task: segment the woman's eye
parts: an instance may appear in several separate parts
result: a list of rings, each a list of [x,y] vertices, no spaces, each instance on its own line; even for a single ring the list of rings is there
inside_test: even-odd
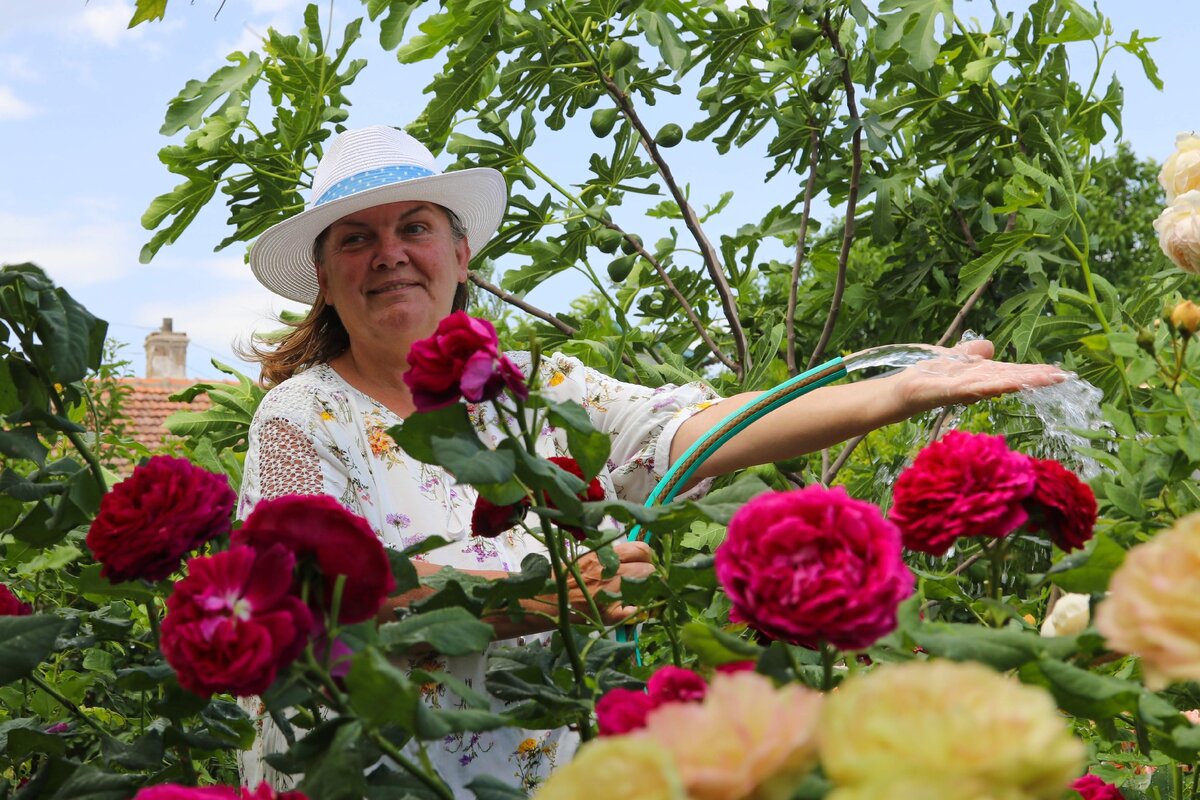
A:
[[[422,222],[412,222],[405,226],[405,232],[409,234],[419,234],[424,233],[428,230],[428,226]]]
[[[343,237],[341,241],[343,247],[360,243],[366,240],[365,235],[360,233],[352,233],[354,234],[349,234]]]

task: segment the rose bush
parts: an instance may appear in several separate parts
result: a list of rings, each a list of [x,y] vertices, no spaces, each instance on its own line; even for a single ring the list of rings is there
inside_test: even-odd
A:
[[[414,404],[419,411],[429,411],[444,407],[464,398],[473,403],[494,399],[506,388],[523,398],[529,394],[523,374],[508,357],[499,352],[495,329],[489,321],[468,315],[460,311],[443,318],[432,337],[414,342],[409,353],[409,369],[402,377],[412,393]]]
[[[824,641],[843,649],[863,649],[896,628],[896,606],[912,592],[914,578],[901,558],[900,533],[873,504],[853,499],[841,488],[808,487],[804,489],[760,495],[741,507],[731,520],[724,540],[715,553],[715,575],[733,604],[731,615],[771,638],[814,648]]]
[[[1079,778],[1070,787],[1081,795],[1082,800],[1124,800],[1124,796],[1118,788],[1095,775],[1089,774]]]
[[[612,689],[598,699],[595,711],[600,736],[620,735],[644,728],[648,717],[652,712],[668,703],[700,702],[707,693],[707,684],[703,677],[693,671],[668,665],[657,670],[648,681],[646,691],[619,688]]]
[[[345,576],[338,610],[338,620],[346,625],[372,619],[382,606],[395,585],[386,553],[380,540],[362,518],[348,511],[335,499],[329,496],[314,496],[288,496],[262,502],[256,506],[233,537],[233,543],[263,550],[281,544],[294,553],[302,573],[309,559],[318,569],[322,580],[309,597],[316,607],[326,612],[330,610],[339,576]]]
[[[225,477],[196,467],[184,459],[167,456],[155,456],[136,468],[128,479],[119,483],[101,499],[99,511],[90,527],[86,541],[93,555],[102,565],[102,576],[114,581],[126,581],[139,578],[154,581],[163,580],[179,568],[182,558],[213,538],[228,533],[231,527],[231,514],[236,498]]]

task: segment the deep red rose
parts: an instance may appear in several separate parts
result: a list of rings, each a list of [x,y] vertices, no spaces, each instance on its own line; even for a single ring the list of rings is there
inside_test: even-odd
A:
[[[726,662],[715,667],[716,672],[727,674],[731,674],[741,672],[752,672],[756,670],[756,662],[752,660]]]
[[[1035,478],[1031,458],[1008,449],[1002,436],[953,431],[923,449],[895,482],[890,520],[900,528],[905,548],[941,556],[961,537],[1004,537],[1024,524],[1028,517],[1023,503],[1034,491]]]
[[[472,402],[480,402],[498,397],[505,387],[522,399],[528,398],[528,389],[523,375],[513,362],[499,351],[495,329],[490,322],[457,311],[443,319],[432,336],[416,342],[411,346],[408,358],[409,368],[402,377],[412,394],[417,411],[428,411],[448,406],[463,397]]]
[[[31,606],[17,598],[7,585],[0,584],[0,616],[22,616],[29,615],[33,612]]]
[[[1025,506],[1029,516],[1028,527],[1035,531],[1045,531],[1053,543],[1065,551],[1081,548],[1092,537],[1097,515],[1097,504],[1092,489],[1072,472],[1055,460],[1032,459],[1035,478],[1034,492],[1026,501]]]
[[[238,800],[309,800],[304,793],[296,791],[276,792],[267,782],[261,782],[257,789],[253,791],[248,788],[244,787],[240,789],[240,795]]]
[[[598,478],[592,478],[583,491],[578,494],[579,501],[588,502],[593,502],[605,500],[605,492]],[[584,475],[576,460],[569,457],[551,457],[547,460],[583,481]],[[559,525],[562,529],[579,541],[586,539],[586,534],[581,528]],[[555,504],[547,496],[546,501],[548,507],[556,508]]]
[[[1071,787],[1082,796],[1083,800],[1124,800],[1124,796],[1117,787],[1104,781],[1096,775],[1088,774],[1076,780]]]
[[[85,540],[96,560],[102,563],[101,575],[115,583],[140,578],[153,581],[165,579],[179,567],[184,556],[213,538],[228,532],[231,527],[231,514],[236,498],[225,477],[194,466],[185,459],[156,455],[136,468],[130,477],[116,485],[101,498],[99,511]]]
[[[488,538],[493,538],[517,525],[524,517],[530,505],[528,497],[524,498],[519,502],[509,505],[500,506],[493,503],[482,496],[478,496],[472,513],[471,528],[473,535]]]
[[[660,667],[651,677],[647,684],[647,694],[659,705],[669,702],[698,702],[703,701],[709,686],[702,676],[693,671],[671,665]]]
[[[188,563],[188,576],[177,582],[167,602],[168,612],[162,623],[162,650],[184,688],[205,698],[219,691],[241,696],[260,694],[272,685],[278,673],[299,656],[315,626],[310,610],[291,589],[296,556],[281,544],[259,550],[240,546],[206,557],[193,557]]]
[[[338,616],[340,623],[353,624],[373,618],[396,586],[385,549],[366,521],[346,509],[335,498],[325,495],[293,495],[260,502],[233,536],[233,543],[259,548],[281,544],[295,553],[304,571],[303,562],[311,560],[320,571],[323,581],[313,601],[322,611],[329,611],[338,575],[346,575]]]
[[[832,489],[813,486],[792,491],[763,493],[747,503],[731,518],[725,539],[715,552],[715,575],[733,603],[731,619],[743,621],[770,638],[812,648],[825,641],[841,649],[863,649],[896,628],[897,605],[911,594],[915,579],[902,560],[900,533],[873,504],[851,498],[840,486]]]

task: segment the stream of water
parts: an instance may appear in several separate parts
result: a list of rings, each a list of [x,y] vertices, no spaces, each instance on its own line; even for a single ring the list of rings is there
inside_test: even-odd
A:
[[[1079,450],[1090,442],[1077,431],[1097,431],[1110,427],[1100,412],[1101,390],[1071,372],[1068,379],[1053,385],[1025,389],[1008,396],[1016,400],[1023,408],[1021,416],[1042,427],[1027,454],[1040,458],[1052,458],[1073,470],[1083,479],[1090,480],[1100,473],[1101,468],[1095,459]],[[936,358],[957,359],[967,362],[982,360],[976,356],[960,355],[926,346],[902,345],[886,345],[859,352],[844,359],[848,374],[874,368],[903,368]],[[960,409],[953,409],[943,424],[943,431],[952,427],[962,415]],[[967,332],[962,339],[979,338]]]

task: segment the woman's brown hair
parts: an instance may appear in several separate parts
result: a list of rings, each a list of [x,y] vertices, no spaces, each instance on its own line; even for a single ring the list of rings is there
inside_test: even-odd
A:
[[[326,303],[323,292],[318,291],[318,295],[304,318],[297,322],[282,321],[292,329],[283,334],[254,335],[248,345],[237,349],[238,355],[243,359],[261,364],[261,381],[268,387],[277,385],[303,370],[317,364],[326,363],[340,355],[349,347],[349,337],[335,309]],[[452,235],[457,242],[467,237],[466,228],[458,216],[448,209],[443,208],[449,221]],[[468,284],[460,283],[453,298],[452,311],[465,311],[469,304]],[[327,228],[313,242],[313,262],[317,265],[328,233]]]

